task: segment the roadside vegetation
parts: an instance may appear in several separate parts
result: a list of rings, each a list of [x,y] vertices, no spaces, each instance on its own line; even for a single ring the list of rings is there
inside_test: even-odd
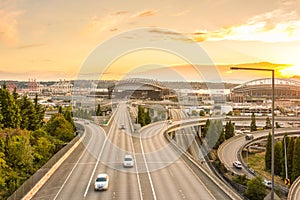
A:
[[[58,113],[52,116],[48,122],[44,122],[45,108],[38,103],[38,95],[32,100],[25,95],[20,97],[15,90],[11,94],[4,83],[0,89],[0,199],[6,199],[28,179],[33,174],[41,167],[58,151],[68,142],[73,139],[74,135],[75,127],[73,120],[71,111],[60,108]]]

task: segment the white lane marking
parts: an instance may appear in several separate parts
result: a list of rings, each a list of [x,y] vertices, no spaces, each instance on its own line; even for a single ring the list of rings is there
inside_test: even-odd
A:
[[[87,146],[89,146],[91,141],[92,141],[93,135],[92,133],[92,136],[89,141],[85,149],[82,153],[77,161],[69,174],[65,180],[63,184],[60,188],[56,195],[55,194],[54,200],[58,197],[59,194],[62,190],[69,179],[73,172],[77,166],[79,162],[87,150],[88,149]]]
[[[140,142],[142,153],[146,168],[148,176],[150,183],[152,191],[152,192],[154,199],[155,200],[157,199],[155,191],[152,180],[151,175],[149,171],[149,170],[147,162],[145,155],[143,146],[141,136],[140,137]]]
[[[102,154],[107,141],[112,129],[111,128],[108,134],[105,139],[100,152],[98,155],[96,164],[93,170],[87,186],[84,194],[84,199],[86,196],[88,191],[92,180],[95,173],[97,167],[98,167],[100,160],[100,158]]]
[[[133,151],[133,155],[135,164],[135,167],[137,179],[139,189],[140,199],[143,200],[143,196],[141,186],[139,174],[137,164],[135,153],[135,151],[132,138],[132,131],[130,135],[131,146]],[[130,116],[128,116],[128,112],[126,112],[127,114],[128,119],[130,119]]]

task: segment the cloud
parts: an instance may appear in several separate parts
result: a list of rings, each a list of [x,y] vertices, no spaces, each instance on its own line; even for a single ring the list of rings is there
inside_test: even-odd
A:
[[[130,12],[126,11],[118,11],[112,14],[113,15],[119,15],[128,14]]]
[[[17,47],[17,49],[24,49],[38,47],[44,46],[47,44],[30,44],[26,45],[22,45]]]
[[[274,42],[285,42],[300,41],[300,18],[295,11],[288,11],[281,9],[276,10],[258,15],[251,18],[244,24],[221,28],[222,29],[212,31],[202,30],[196,31],[191,34],[195,41],[199,42],[206,41],[234,40],[243,41],[251,41]]]
[[[156,14],[157,10],[144,10],[142,11],[137,13],[132,16],[135,17],[147,17],[155,15],[155,12]]]
[[[18,43],[19,39],[18,32],[18,17],[24,12],[20,11],[14,11],[0,10],[0,39],[1,43],[2,43],[7,46],[14,46]]]

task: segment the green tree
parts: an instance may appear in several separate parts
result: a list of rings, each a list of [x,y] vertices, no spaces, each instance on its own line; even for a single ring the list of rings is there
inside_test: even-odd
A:
[[[210,119],[207,119],[202,131],[202,137],[205,138],[209,129],[211,121]]]
[[[201,116],[205,116],[205,114],[204,110],[200,110],[199,115]]]
[[[38,96],[36,93],[34,100],[33,100],[35,112],[37,124],[35,125],[35,129],[33,130],[36,130],[42,127],[42,126],[44,122],[45,111],[46,111],[45,107],[39,104],[38,101]]]
[[[71,140],[74,136],[73,127],[71,123],[67,121],[63,115],[59,113],[57,114],[52,116],[51,118],[45,126],[44,128],[47,133],[52,136],[57,138],[62,141],[67,142]]]
[[[38,123],[39,123],[37,117],[33,103],[28,99],[26,95],[24,96],[23,96],[19,102],[19,105],[21,117],[21,123],[20,128],[23,129],[31,130],[35,130]]]
[[[265,129],[271,129],[272,127],[272,125],[269,117],[267,117],[266,120],[266,124],[264,128]]]
[[[2,117],[1,124],[3,124],[3,127],[6,128],[16,128],[20,126],[21,117],[20,114],[20,110],[16,102],[13,97],[7,89],[6,86],[5,82],[2,87],[1,89],[0,87],[0,101]]]
[[[270,170],[271,168],[271,154],[272,140],[270,132],[268,135],[266,147],[265,160],[265,166],[266,170]]]
[[[266,194],[266,189],[263,183],[263,179],[259,176],[253,178],[247,182],[247,188],[245,194],[248,199],[249,197],[249,200],[263,200]]]
[[[149,109],[148,109],[145,114],[145,125],[146,125],[151,123],[151,119],[149,111]]]
[[[94,112],[96,112],[96,116],[101,116],[101,111],[102,113],[100,104],[98,104],[97,107],[96,111]]]
[[[231,121],[230,119],[226,124],[225,127],[225,139],[228,139],[234,136],[234,126]]]
[[[210,122],[210,125],[207,131],[206,135],[206,139],[207,143],[210,148],[217,149],[222,142],[225,141],[225,134],[223,126],[221,120],[214,120]]]
[[[291,181],[293,182],[298,178],[296,177],[300,176],[300,139],[299,137],[295,139],[294,147],[293,158],[293,164],[292,168]]]
[[[282,156],[283,158],[282,151],[282,142],[280,141],[278,142],[276,142],[274,149],[274,174],[277,175],[281,175],[282,169]]]
[[[16,90],[16,88],[15,86],[12,94],[12,95],[15,101],[17,101],[17,100],[19,97],[19,95]]]
[[[139,105],[138,108],[138,114],[137,121],[138,119],[137,123],[141,124],[141,126],[144,126],[145,124],[145,112],[143,107]]]
[[[30,143],[30,135],[28,131],[26,131],[15,129],[6,130],[8,135],[7,140],[6,153],[7,161],[12,168],[18,171],[22,171],[29,175],[32,171],[33,163],[33,149]]]
[[[250,131],[252,132],[253,131],[257,131],[256,120],[255,115],[253,112],[251,116]]]

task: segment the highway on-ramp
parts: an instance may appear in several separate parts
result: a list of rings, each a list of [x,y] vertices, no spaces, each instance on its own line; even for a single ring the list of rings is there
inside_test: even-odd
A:
[[[222,143],[218,150],[218,156],[227,169],[236,173],[237,174],[246,174],[248,178],[252,178],[254,176],[249,171],[244,168],[240,169],[236,169],[233,165],[233,162],[239,160],[238,155],[238,153],[241,147],[249,141],[245,139],[245,135],[242,134],[231,138]],[[274,133],[277,134],[289,132],[300,132],[300,128],[298,127],[293,127],[291,128],[285,128],[275,129]],[[267,136],[271,130],[266,130],[262,131],[259,131],[253,132],[254,138],[263,137],[263,136]]]

